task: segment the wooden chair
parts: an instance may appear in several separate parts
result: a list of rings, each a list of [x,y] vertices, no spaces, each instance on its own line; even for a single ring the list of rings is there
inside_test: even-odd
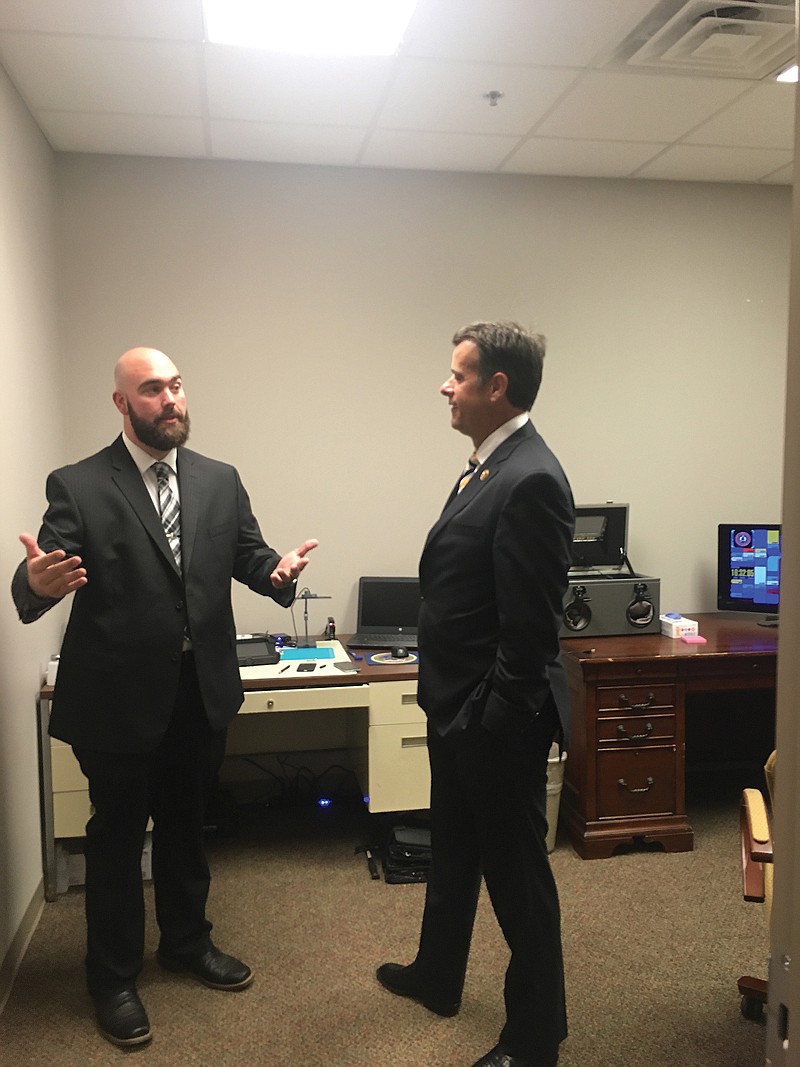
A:
[[[740,827],[744,900],[765,904],[768,922],[771,910],[773,873],[773,842],[770,815],[763,793],[756,789],[745,789],[742,793],[740,804]],[[738,989],[741,996],[741,1010],[744,1017],[756,1021],[761,1019],[768,994],[768,984],[766,980],[743,975],[738,982]],[[773,751],[767,761],[764,770],[771,802],[774,797],[776,755]]]

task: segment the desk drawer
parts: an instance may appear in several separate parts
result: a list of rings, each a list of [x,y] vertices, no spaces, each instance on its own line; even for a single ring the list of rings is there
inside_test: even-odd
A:
[[[417,680],[413,679],[408,681],[384,682],[371,683],[369,687],[370,693],[370,725],[405,724],[403,723],[424,724],[426,720],[424,714],[417,704]],[[424,737],[425,731],[424,726],[421,732]]]
[[[658,684],[628,685],[621,684],[611,687],[597,687],[597,712],[609,711],[626,712],[632,715],[639,715],[656,712],[662,709],[673,709],[675,704],[675,689],[673,685]]]
[[[81,790],[88,793],[88,783],[70,747],[59,742],[55,744],[51,743],[51,764],[52,788],[54,793]]]
[[[615,745],[633,746],[675,740],[675,715],[669,714],[657,713],[649,716],[611,717],[599,717],[597,725],[597,736],[598,744],[604,747]]]
[[[430,803],[430,778],[425,725],[414,723],[370,726],[368,736],[369,754],[368,758],[369,808],[370,812],[382,812],[427,809]]]
[[[369,703],[369,688],[366,684],[354,686],[334,686],[279,690],[262,690],[245,693],[244,702],[238,714],[274,712],[287,712],[343,708],[366,707]]]
[[[688,679],[699,677],[706,679],[734,679],[736,687],[746,687],[748,680],[752,677],[754,685],[774,683],[776,668],[775,656],[757,656],[721,655],[719,656],[698,656],[686,659],[682,665]]]
[[[672,745],[629,750],[611,750],[600,752],[597,757],[598,781],[598,815],[601,819],[674,813],[676,800],[676,747]]]
[[[83,837],[85,833],[85,826],[91,814],[91,806],[89,798],[88,788],[81,790],[67,791],[54,794],[53,803],[54,839],[62,838]]]

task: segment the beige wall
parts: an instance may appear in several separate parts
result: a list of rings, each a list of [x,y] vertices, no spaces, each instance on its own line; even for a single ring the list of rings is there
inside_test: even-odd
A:
[[[313,534],[323,542],[305,576],[313,591],[333,597],[310,607],[312,633],[333,613],[342,633],[352,626],[358,574],[414,574],[422,541],[471,447],[451,429],[439,386],[448,373],[452,330],[476,317],[514,317],[540,328],[550,340],[544,386],[533,417],[569,471],[578,503],[619,500],[631,505],[629,550],[638,571],[661,577],[664,610],[714,610],[716,523],[779,519],[786,351],[790,192],[786,188],[330,169],[65,155],[58,160],[69,447],[73,459],[96,449],[117,432],[118,418],[109,400],[111,362],[130,343],[165,347],[184,371],[194,423],[193,446],[239,466],[268,540],[284,549]],[[244,590],[234,594],[239,629],[288,628],[289,616]]]
[[[12,572],[24,553],[16,535],[37,522],[44,503],[43,476],[64,454],[61,393],[62,378],[56,343],[54,245],[54,156],[0,68],[0,272],[0,359],[4,399],[0,430],[0,454],[3,458],[3,505],[0,511],[0,572],[5,594],[0,601],[0,1005],[32,920],[30,908],[42,880],[35,697],[49,652],[58,648],[61,625],[56,615],[41,624],[37,634],[20,625],[7,590]]]

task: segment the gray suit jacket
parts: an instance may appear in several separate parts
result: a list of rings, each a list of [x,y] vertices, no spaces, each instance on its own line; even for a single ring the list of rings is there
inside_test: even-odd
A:
[[[566,735],[569,712],[568,689],[559,657],[559,623],[571,557],[575,510],[570,487],[561,466],[531,423],[526,424],[498,447],[458,496],[454,491],[429,534],[420,560],[419,675],[419,703],[442,736],[464,729],[477,715],[488,730],[511,740],[523,732],[553,694]]]
[[[47,481],[48,508],[37,540],[44,551],[61,548],[82,558],[89,581],[72,596],[71,612],[62,646],[50,724],[50,734],[69,743],[102,752],[146,751],[156,746],[169,723],[179,680],[183,632],[189,627],[202,697],[208,719],[215,729],[223,729],[235,715],[243,700],[235,646],[235,631],[230,594],[232,578],[288,607],[295,589],[274,590],[268,577],[281,557],[265,543],[236,468],[179,447],[177,465],[181,510],[183,575],[175,563],[157,513],[139,471],[120,437],[99,453],[50,474]],[[22,622],[33,622],[57,602],[35,598],[28,585],[25,561],[13,576],[12,593]]]

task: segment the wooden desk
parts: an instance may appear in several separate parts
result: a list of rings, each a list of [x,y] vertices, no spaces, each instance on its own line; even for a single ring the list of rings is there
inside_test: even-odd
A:
[[[686,695],[696,692],[727,692],[775,688],[778,630],[758,626],[756,616],[723,614],[696,615],[706,645],[691,645],[655,634],[562,640],[572,703],[572,716],[562,806],[571,841],[579,855],[588,859],[608,857],[622,844],[658,842],[669,852],[693,850],[693,833],[685,812]]]
[[[363,652],[356,673],[345,673],[333,668],[331,659],[323,670],[299,674],[292,670],[280,674],[278,666],[240,668],[245,701],[229,731],[229,751],[232,743],[238,752],[269,752],[269,716],[314,712],[344,716],[349,720],[347,733],[356,773],[368,797],[371,813],[428,808],[430,780],[427,756],[425,716],[416,703],[417,664],[368,665]],[[82,837],[91,812],[87,783],[69,745],[48,736],[48,725],[53,686],[44,685],[39,693],[38,706],[43,863],[46,900],[57,899],[56,840]],[[337,660],[349,658],[342,644],[320,640],[319,645],[331,644]],[[253,724],[259,719],[248,748],[239,727]]]

